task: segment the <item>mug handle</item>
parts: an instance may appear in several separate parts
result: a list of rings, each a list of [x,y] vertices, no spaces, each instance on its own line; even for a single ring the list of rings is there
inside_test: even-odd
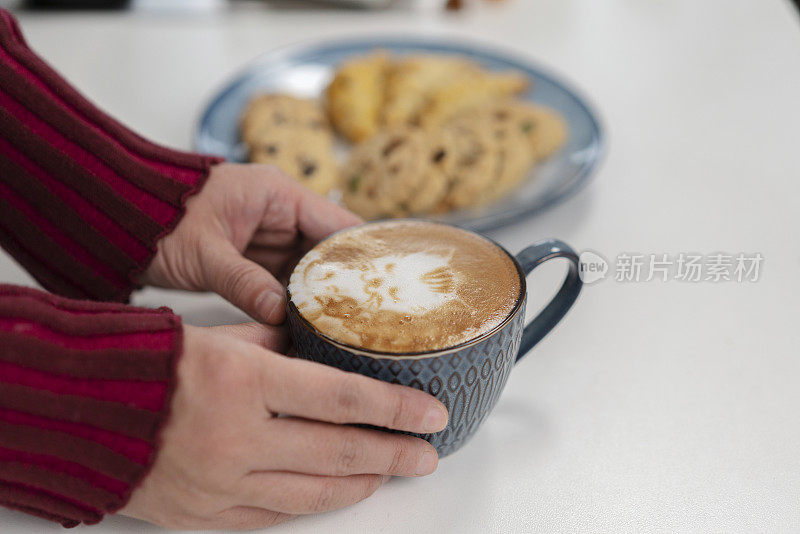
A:
[[[576,300],[581,290],[583,284],[579,276],[579,258],[575,251],[567,244],[559,240],[547,239],[523,249],[516,257],[521,266],[525,276],[529,275],[535,268],[545,262],[555,258],[566,258],[570,261],[569,269],[561,288],[550,302],[524,329],[516,362],[520,361],[564,316]]]

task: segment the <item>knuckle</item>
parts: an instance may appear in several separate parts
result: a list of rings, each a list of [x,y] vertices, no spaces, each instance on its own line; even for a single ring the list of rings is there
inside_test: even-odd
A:
[[[394,429],[400,429],[407,417],[407,410],[409,409],[410,401],[407,392],[398,391],[393,394],[391,405],[391,410],[392,410],[390,422],[390,427]]]
[[[409,456],[407,446],[402,441],[398,440],[394,445],[392,451],[387,473],[392,475],[405,473],[405,467],[408,462],[407,460]]]
[[[238,262],[228,270],[222,283],[226,294],[232,295],[235,298],[248,294],[246,289],[253,273],[253,267],[245,262]]]
[[[336,483],[330,479],[322,479],[310,504],[310,506],[312,511],[319,512],[330,510],[335,506],[335,500],[338,493]]]
[[[350,474],[354,471],[363,455],[364,450],[361,442],[354,432],[347,432],[342,440],[333,463],[336,473],[340,476]]]
[[[358,422],[353,420],[357,417],[363,394],[363,390],[357,377],[350,375],[345,375],[339,382],[335,396],[335,405],[338,421],[339,423]]]

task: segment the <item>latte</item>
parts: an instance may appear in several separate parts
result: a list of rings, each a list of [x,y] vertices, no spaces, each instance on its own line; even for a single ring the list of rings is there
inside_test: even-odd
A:
[[[441,224],[418,221],[390,221],[360,226],[341,232],[322,242],[302,258],[290,277],[289,290],[291,300],[303,317],[322,333],[340,342],[365,349],[396,353],[431,351],[451,347],[473,339],[495,328],[507,318],[521,295],[520,281],[515,265],[505,252],[488,240],[470,232]]]

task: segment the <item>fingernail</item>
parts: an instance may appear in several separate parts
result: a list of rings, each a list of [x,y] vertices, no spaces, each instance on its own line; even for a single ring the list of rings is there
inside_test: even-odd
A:
[[[417,476],[422,476],[430,474],[435,471],[438,461],[438,457],[434,451],[426,450],[422,455],[416,467],[415,474]]]
[[[391,475],[383,475],[382,485],[389,481],[392,477]]]
[[[283,308],[283,297],[275,292],[269,292],[261,297],[256,304],[256,308],[260,318],[271,324],[275,324],[282,321],[284,311]]]
[[[440,407],[431,407],[426,413],[423,419],[423,432],[437,432],[442,430],[446,427],[448,420],[448,412]]]

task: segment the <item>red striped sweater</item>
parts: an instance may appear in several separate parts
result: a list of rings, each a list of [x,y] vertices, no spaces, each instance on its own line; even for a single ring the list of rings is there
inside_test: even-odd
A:
[[[182,339],[181,320],[166,308],[151,310],[84,299],[125,302],[136,285],[136,278],[154,256],[158,239],[168,233],[180,220],[186,198],[200,188],[215,159],[166,149],[143,139],[92,105],[29,49],[11,15],[0,8],[0,244],[47,289],[62,296],[0,284],[0,504],[61,522],[64,526],[98,522],[103,514],[122,507],[155,458],[159,432],[166,421]]]

